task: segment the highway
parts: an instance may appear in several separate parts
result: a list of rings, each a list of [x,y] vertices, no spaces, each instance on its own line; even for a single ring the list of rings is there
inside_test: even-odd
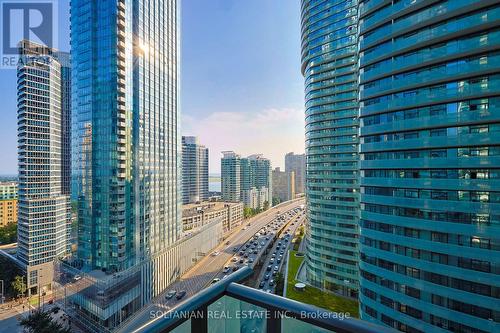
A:
[[[210,284],[215,277],[221,276],[223,268],[227,265],[235,253],[234,248],[240,248],[261,229],[276,220],[277,212],[283,213],[297,208],[301,205],[305,204],[305,199],[301,198],[295,200],[283,203],[264,212],[259,214],[243,223],[238,227],[217,247],[208,255],[202,259],[192,268],[183,275],[178,281],[173,283],[166,291],[154,299],[153,302],[141,309],[139,313],[133,316],[126,321],[119,327],[118,332],[131,332],[151,320],[150,313],[158,311],[167,311],[176,306],[201,290]],[[177,300],[175,296],[169,299],[166,298],[167,293],[173,290],[177,292],[182,290],[187,293],[181,300]],[[265,247],[260,250],[264,251]]]
[[[263,263],[261,271],[258,278],[256,287],[270,293],[275,293],[276,283],[276,277],[282,270],[286,261],[288,251],[292,245],[291,242],[297,230],[305,221],[305,211],[301,211],[288,217],[289,221],[284,229],[286,229],[279,236],[269,251],[270,255],[268,255]]]

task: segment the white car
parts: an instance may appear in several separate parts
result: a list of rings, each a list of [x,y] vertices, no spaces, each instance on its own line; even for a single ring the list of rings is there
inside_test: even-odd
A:
[[[225,266],[223,270],[223,273],[228,273],[230,271],[230,267],[229,266]]]
[[[212,256],[217,256],[221,253],[218,251],[216,251],[212,253]]]
[[[238,261],[238,257],[233,257],[232,260],[232,262],[237,262]]]

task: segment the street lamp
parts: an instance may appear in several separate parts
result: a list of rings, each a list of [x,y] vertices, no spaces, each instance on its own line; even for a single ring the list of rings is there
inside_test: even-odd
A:
[[[2,291],[0,299],[0,304],[4,304],[4,280],[0,280],[1,284],[1,291]]]

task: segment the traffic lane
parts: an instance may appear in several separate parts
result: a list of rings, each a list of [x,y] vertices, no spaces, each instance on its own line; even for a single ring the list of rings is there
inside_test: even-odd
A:
[[[233,268],[237,265],[238,269],[244,265],[254,266],[264,253],[264,252],[268,250],[276,234],[278,233],[299,214],[293,212],[301,205],[300,204],[291,206],[293,207],[280,214],[276,214],[274,218],[256,232],[253,235],[249,240],[239,247],[236,253],[226,265],[223,270],[223,271],[216,275],[216,279],[222,279],[233,272]],[[278,221],[281,216],[289,219],[281,221]],[[261,234],[257,238],[255,237],[257,233]]]
[[[282,206],[273,207],[263,215],[258,215],[249,220],[251,226],[247,226],[245,222],[240,226],[220,245],[213,250],[226,249],[218,256],[214,257],[210,256],[206,256],[199,261],[200,262],[183,275],[179,281],[173,283],[162,293],[155,298],[150,304],[146,306],[136,315],[135,315],[117,331],[122,332],[131,331],[133,327],[138,327],[150,319],[150,311],[158,310],[165,311],[177,305],[202,289],[213,279],[208,278],[202,271],[206,271],[207,267],[219,265],[218,269],[219,271],[224,267],[224,263],[220,264],[216,258],[225,258],[226,255],[228,259],[232,257],[234,253],[230,249],[239,244],[243,244],[258,230],[275,218],[277,210],[289,210],[298,207],[306,201],[303,198],[293,201]],[[167,293],[171,290],[184,290],[181,288],[186,288],[187,293],[180,301],[175,299],[166,299]],[[229,241],[229,245],[225,244]]]
[[[276,285],[274,280],[277,275],[282,269],[284,262],[286,252],[289,250],[292,238],[292,236],[300,225],[305,221],[305,214],[301,214],[292,219],[287,226],[287,228],[283,234],[279,237],[273,246],[264,264],[258,279],[259,285],[259,289],[268,290],[274,292]],[[278,269],[275,274],[275,268],[277,265]],[[272,285],[269,284],[272,279],[273,281]]]
[[[233,248],[239,245],[239,248],[258,231],[264,226],[272,221],[275,216],[270,212],[262,218],[255,221],[250,226],[242,227],[239,233],[229,236],[223,244],[224,251],[217,247],[214,252],[220,252],[215,256],[211,255],[203,258],[200,263],[187,272],[179,281],[175,283],[166,291],[162,294],[159,300],[164,306],[173,303],[177,303],[175,299],[167,304],[163,301],[170,290],[186,290],[186,296],[190,296],[197,292],[212,281],[214,277],[210,278],[210,273],[214,273],[213,276],[217,276],[217,271],[220,271],[224,265],[234,256]],[[291,210],[300,205],[300,202],[295,202],[279,208],[282,209]]]
[[[266,227],[259,229],[260,236],[251,238],[236,255],[231,261],[232,264],[228,264],[222,273],[218,278],[223,278],[227,275],[230,274],[235,264],[242,265],[241,258],[243,256],[243,264],[254,266],[257,262],[257,259],[261,259],[265,253],[264,252],[272,249],[272,243],[276,234],[282,232],[283,229],[288,228],[290,223],[291,223],[303,213],[296,206],[290,210],[279,215]]]
[[[283,255],[279,265],[278,273],[276,275],[281,272],[285,266],[286,260],[286,255],[290,249],[292,244],[291,241],[293,238],[293,236],[299,227],[303,224],[305,220],[305,216],[300,219],[301,220],[296,221],[294,225],[291,226],[291,229],[288,237],[288,241],[284,242],[282,246],[281,245],[280,255]],[[276,284],[273,285],[275,286],[269,286],[272,293],[275,293],[276,288]]]

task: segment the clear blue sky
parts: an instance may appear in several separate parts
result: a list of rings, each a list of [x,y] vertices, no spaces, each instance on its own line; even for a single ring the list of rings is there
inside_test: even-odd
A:
[[[182,99],[181,112],[182,134],[187,135],[198,135],[202,143],[210,148],[210,173],[218,173],[220,169],[220,150],[234,150],[244,155],[263,153],[272,160],[274,166],[283,166],[285,153],[291,151],[302,153],[304,148],[303,80],[300,74],[300,0],[182,0],[181,94]],[[0,92],[2,99],[0,130],[0,174],[17,174],[16,97],[16,82],[15,71],[0,70]],[[69,6],[67,0],[59,0],[59,49],[69,51]]]

